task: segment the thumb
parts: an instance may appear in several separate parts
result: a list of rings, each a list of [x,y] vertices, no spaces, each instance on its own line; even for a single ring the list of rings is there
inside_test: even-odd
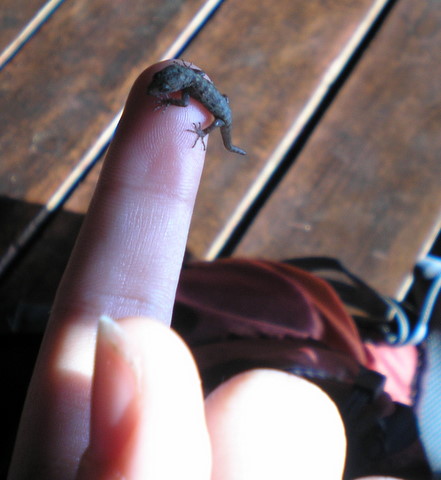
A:
[[[208,480],[210,476],[211,457],[209,439],[205,421],[202,390],[196,366],[188,349],[177,335],[157,322],[146,318],[128,318],[117,323],[107,318],[101,318],[98,330],[92,397],[90,444],[81,461],[77,480],[121,478],[129,480],[141,479],[158,480],[166,478],[191,478],[195,480]]]

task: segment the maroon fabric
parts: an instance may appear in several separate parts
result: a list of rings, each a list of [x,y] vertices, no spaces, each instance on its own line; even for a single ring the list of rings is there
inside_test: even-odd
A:
[[[302,270],[282,263],[256,260],[225,259],[212,263],[196,263],[184,269],[177,295],[177,304],[186,308],[199,318],[191,327],[191,344],[206,343],[236,336],[250,338],[268,337],[273,338],[309,339],[319,341],[335,351],[347,354],[360,363],[366,364],[366,354],[356,327],[342,305],[333,289],[324,281]]]
[[[394,403],[382,389],[382,377],[366,369],[367,355],[356,326],[332,288],[324,281],[295,267],[283,263],[255,260],[225,259],[210,263],[198,262],[184,268],[178,288],[172,326],[188,343],[197,361],[207,394],[220,383],[235,374],[256,367],[282,369],[308,378],[325,390],[334,400],[339,408],[345,424],[348,441],[347,463],[345,479],[366,475],[394,475],[409,479],[429,479],[430,475],[411,410]]]

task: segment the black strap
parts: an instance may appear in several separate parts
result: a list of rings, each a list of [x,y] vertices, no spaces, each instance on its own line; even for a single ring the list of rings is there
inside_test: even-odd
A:
[[[352,309],[351,313],[364,339],[384,340],[392,344],[405,344],[411,336],[411,325],[416,325],[418,316],[410,307],[403,305],[391,298],[380,294],[348,269],[337,259],[329,257],[306,257],[283,260],[288,264],[316,274],[327,281],[337,292],[344,303]],[[335,273],[339,274],[341,278],[335,278]]]

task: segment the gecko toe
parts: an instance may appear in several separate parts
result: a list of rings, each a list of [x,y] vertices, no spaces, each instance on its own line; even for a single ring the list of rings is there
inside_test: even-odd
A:
[[[199,139],[200,139],[203,146],[204,151],[206,150],[206,146],[204,140],[204,138],[206,134],[202,128],[200,121],[198,124],[194,123],[192,123],[193,127],[193,129],[186,129],[186,131],[191,132],[196,134],[196,139],[192,147],[193,148],[195,147]]]

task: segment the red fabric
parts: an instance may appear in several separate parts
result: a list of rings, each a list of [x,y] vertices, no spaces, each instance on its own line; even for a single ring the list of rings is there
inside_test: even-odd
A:
[[[378,377],[367,369],[377,369],[390,377],[388,385],[396,399],[408,402],[410,389],[409,375],[392,376],[393,368],[413,368],[414,363],[398,364],[391,362],[393,346],[387,349],[364,345],[353,320],[347,313],[336,293],[325,281],[293,266],[276,262],[255,260],[225,259],[210,263],[197,262],[184,268],[178,288],[172,325],[187,342],[193,353],[201,373],[205,394],[233,375],[251,368],[275,368],[291,372],[309,379],[321,387],[333,398],[344,419],[348,440],[348,447],[345,480],[364,475],[389,475],[414,480],[430,478],[427,462],[418,438],[416,423],[411,409],[394,403],[376,382]]]
[[[413,382],[418,366],[418,352],[416,347],[412,345],[400,346],[366,344],[366,348],[368,353],[367,367],[382,374],[386,377],[385,391],[389,394],[394,401],[413,406],[413,394],[412,390]]]
[[[271,338],[312,339],[322,342],[335,352],[346,354],[359,364],[383,374],[387,377],[385,389],[394,400],[410,405],[412,401],[411,391],[412,379],[417,367],[417,352],[415,347],[393,347],[385,345],[364,345],[352,319],[347,313],[338,296],[328,283],[311,274],[293,266],[272,261],[235,259],[230,258],[211,263],[197,262],[183,272],[182,279],[177,295],[178,304],[185,305],[204,319],[191,334],[191,343],[195,345],[211,343],[234,335],[249,338],[266,336]],[[213,363],[215,354],[211,351],[211,361],[206,354],[203,361]],[[241,347],[237,344],[230,349]],[[201,356],[203,349],[198,349]],[[219,344],[218,349],[224,351]]]
[[[311,339],[322,342],[334,351],[345,353],[362,365],[366,363],[366,353],[353,320],[348,315],[333,289],[324,281],[304,271],[289,265],[275,262],[254,260],[226,259],[211,263],[195,263],[183,271],[180,286],[177,293],[177,302],[197,311],[200,318],[205,317],[207,321],[199,322],[191,337],[193,344],[226,338],[232,334],[245,337],[268,336],[272,338]]]

